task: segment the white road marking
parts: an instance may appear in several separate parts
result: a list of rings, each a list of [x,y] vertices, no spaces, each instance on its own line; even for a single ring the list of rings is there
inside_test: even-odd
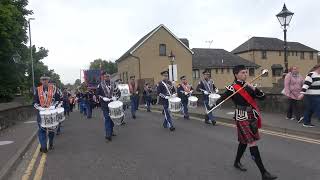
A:
[[[0,141],[0,147],[2,145],[6,145],[14,143],[14,141]]]
[[[26,124],[35,123],[38,121],[25,121],[24,123]]]

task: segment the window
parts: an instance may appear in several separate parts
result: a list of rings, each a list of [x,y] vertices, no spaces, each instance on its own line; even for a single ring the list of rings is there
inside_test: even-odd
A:
[[[226,69],[228,74],[230,73],[230,69],[228,68]]]
[[[310,60],[313,60],[313,52],[310,52]]]
[[[255,69],[253,68],[249,68],[249,76],[255,76]]]
[[[273,77],[281,77],[283,73],[282,71],[284,70],[281,68],[274,68],[273,67],[272,72]]]
[[[159,47],[159,55],[162,56],[166,56],[166,44],[160,44]]]
[[[216,73],[217,75],[218,73],[218,69],[215,69]]]
[[[196,70],[193,70],[193,79],[199,79],[200,77],[200,73],[198,69],[194,69]]]
[[[120,72],[119,79],[123,79],[120,77],[122,77]]]
[[[267,59],[267,51],[262,51],[262,59]]]
[[[224,74],[224,68],[221,68],[221,74]]]
[[[279,51],[279,56],[281,56],[281,51]]]
[[[296,50],[296,56],[298,56],[298,52]]]
[[[128,82],[128,72],[125,73],[126,77],[126,82]]]
[[[294,52],[292,52],[292,56],[294,56]]]
[[[304,59],[304,52],[300,52],[300,59]]]

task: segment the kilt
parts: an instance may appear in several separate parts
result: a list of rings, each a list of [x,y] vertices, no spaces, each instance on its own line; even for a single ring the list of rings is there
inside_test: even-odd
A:
[[[249,144],[256,141],[260,139],[260,137],[257,125],[254,125],[257,123],[257,119],[254,116],[252,111],[250,112],[248,112],[248,120],[244,120],[240,121],[236,120],[236,124],[238,136],[238,141],[243,144]]]

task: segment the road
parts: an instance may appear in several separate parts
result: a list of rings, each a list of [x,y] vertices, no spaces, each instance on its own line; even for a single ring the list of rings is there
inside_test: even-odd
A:
[[[117,135],[111,143],[105,141],[102,114],[100,110],[95,110],[93,119],[86,119],[77,112],[72,113],[70,118],[64,124],[63,133],[55,138],[55,149],[46,155],[38,154],[36,161],[29,179],[33,179],[54,180],[100,180],[104,179],[117,180],[208,180],[216,179],[223,180],[252,180],[261,179],[258,169],[250,157],[248,148],[241,162],[248,168],[248,172],[240,172],[232,167],[237,147],[236,128],[219,124],[215,127],[205,124],[197,119],[185,120],[179,117],[174,118],[176,129],[175,133],[162,128],[163,115],[156,112],[148,113],[142,110],[137,111],[137,119],[133,120],[127,115],[127,125],[114,128]],[[320,144],[271,135],[261,133],[262,139],[259,143],[260,152],[266,168],[271,172],[279,176],[280,180],[315,180],[320,179],[320,158],[319,154]],[[21,179],[22,175],[30,164],[30,160],[34,154],[37,144],[30,149],[29,158],[24,159],[18,169],[10,179]]]

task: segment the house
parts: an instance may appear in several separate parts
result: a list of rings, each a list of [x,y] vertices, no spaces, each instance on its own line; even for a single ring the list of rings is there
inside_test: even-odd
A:
[[[268,69],[270,73],[257,81],[260,86],[265,87],[271,87],[278,82],[278,80],[282,78],[284,67],[284,42],[281,40],[276,38],[262,37],[252,37],[247,41],[242,44],[231,52],[260,66],[258,71],[262,71],[264,69]],[[318,57],[318,50],[312,48],[298,42],[287,42],[288,50],[288,67],[297,66],[301,74],[301,75],[305,76],[309,71],[312,67],[318,63],[317,59]]]
[[[249,74],[249,78],[256,76],[256,71],[259,67],[258,65],[252,62],[242,58],[227,51],[223,49],[216,49],[196,48],[191,49],[194,53],[192,61],[193,77],[192,75],[193,81],[193,87],[196,87],[201,77],[203,71],[209,68],[211,72],[211,76],[214,81],[217,88],[221,89],[225,87],[229,83],[234,82],[234,77],[232,71],[233,67],[237,65],[244,65],[248,68]]]
[[[185,74],[190,82],[192,79],[192,57],[193,51],[189,47],[189,43],[187,39],[180,39],[176,36],[165,26],[161,24],[150,32],[145,35],[137,42],[115,62],[117,63],[119,77],[125,82],[128,82],[130,76],[134,75],[136,79],[140,79],[139,84],[140,88],[144,83],[144,82],[157,83],[162,79],[160,73],[165,70],[168,70],[170,64],[170,58],[168,57],[171,52],[175,55],[175,60],[174,64],[177,64],[177,76],[179,77]]]

